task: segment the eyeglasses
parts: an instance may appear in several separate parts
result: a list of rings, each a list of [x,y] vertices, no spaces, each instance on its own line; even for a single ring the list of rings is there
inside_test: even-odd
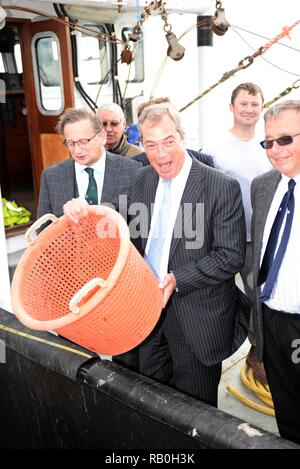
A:
[[[279,137],[274,139],[266,140],[261,141],[260,144],[264,149],[271,149],[273,146],[273,142],[276,141],[278,145],[283,146],[290,144],[293,142],[293,138],[300,135],[300,132],[293,135],[287,135]]]
[[[112,120],[114,121],[104,121],[102,122],[103,126],[103,127],[107,127],[110,124],[111,127],[116,127],[120,125],[121,123],[121,121],[116,121]]]
[[[90,138],[85,139],[83,138],[76,141],[70,140],[64,140],[63,144],[70,150],[74,150],[76,143],[79,147],[83,148],[87,148],[91,140],[92,140],[97,136],[99,132],[98,131],[95,135]]]

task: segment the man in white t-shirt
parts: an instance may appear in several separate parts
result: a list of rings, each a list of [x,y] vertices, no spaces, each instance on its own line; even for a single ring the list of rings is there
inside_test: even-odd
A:
[[[216,168],[233,177],[239,181],[241,188],[246,220],[247,234],[247,244],[245,264],[240,273],[247,296],[253,301],[254,297],[253,292],[252,254],[251,235],[250,229],[252,212],[250,196],[250,189],[252,180],[257,176],[272,169],[272,167],[264,151],[261,147],[259,143],[262,139],[257,136],[255,132],[257,123],[261,115],[264,100],[262,90],[256,85],[252,83],[242,83],[233,90],[231,97],[230,109],[233,115],[233,127],[224,133],[217,136],[213,143],[206,142],[202,150],[213,157],[214,163]],[[255,352],[255,337],[251,319],[250,321],[249,339],[252,345],[251,349],[248,355],[247,361],[253,368],[257,378],[266,381],[263,366],[257,363]]]

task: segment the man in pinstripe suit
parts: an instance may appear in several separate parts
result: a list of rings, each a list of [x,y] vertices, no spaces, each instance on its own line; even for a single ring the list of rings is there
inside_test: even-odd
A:
[[[106,133],[99,118],[85,109],[70,109],[61,116],[57,126],[57,131],[64,136],[64,143],[70,152],[71,158],[46,169],[42,172],[40,193],[38,209],[38,218],[47,213],[52,213],[58,217],[63,216],[63,206],[72,199],[77,198],[74,202],[75,207],[80,207],[84,200],[90,178],[84,168],[93,168],[97,189],[98,203],[109,203],[118,208],[119,195],[128,193],[133,182],[135,172],[142,164],[105,151]],[[66,210],[68,212],[68,203]]]
[[[139,120],[144,149],[151,164],[137,173],[130,199],[131,204],[144,203],[150,213],[154,203],[153,217],[147,218],[149,238],[138,237],[132,240],[142,255],[149,255],[155,217],[159,217],[159,202],[161,198],[161,187],[164,180],[171,180],[171,205],[158,274],[159,287],[163,290],[164,308],[159,322],[150,335],[138,348],[140,372],[217,407],[217,391],[221,373],[221,361],[231,355],[243,342],[247,336],[249,316],[249,302],[235,284],[234,277],[243,265],[246,241],[245,221],[240,188],[237,181],[191,158],[185,149],[184,136],[179,113],[170,104],[159,104],[145,108]],[[195,228],[195,240],[191,236],[191,222]]]

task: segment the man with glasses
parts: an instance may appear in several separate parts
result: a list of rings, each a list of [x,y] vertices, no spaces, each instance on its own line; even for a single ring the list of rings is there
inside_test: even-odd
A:
[[[268,110],[264,115],[265,125],[265,139],[261,144],[275,169],[254,179],[251,189],[252,207],[253,205],[252,232],[254,265],[253,269],[255,292],[255,322],[257,355],[264,363],[273,400],[278,427],[281,436],[300,444],[300,269],[300,250],[299,246],[300,228],[300,100],[290,100],[279,103]]]
[[[135,172],[141,165],[137,162],[112,154],[105,150],[106,134],[101,121],[97,116],[84,109],[69,109],[61,116],[57,125],[57,130],[64,138],[64,144],[70,152],[70,158],[44,170],[41,177],[41,185],[38,209],[38,218],[47,213],[52,213],[58,217],[63,215],[63,205],[67,214],[69,205],[75,205],[80,209],[81,205],[107,203],[112,204],[118,209],[119,195],[128,194],[134,179]],[[69,202],[73,199],[73,204]]]
[[[250,230],[252,211],[250,197],[250,188],[252,180],[257,176],[270,170],[271,166],[265,154],[259,144],[260,140],[256,134],[256,127],[262,112],[264,100],[262,90],[254,83],[248,82],[239,84],[232,92],[231,97],[230,108],[233,118],[233,124],[232,128],[221,134],[215,134],[213,143],[204,145],[204,151],[212,156],[216,168],[237,179],[240,184],[241,188],[246,220],[247,234],[247,239],[245,263],[240,272],[245,292],[251,301],[254,301],[252,266],[253,268],[251,234]],[[263,382],[267,382],[263,365],[257,359],[255,351],[255,336],[253,328],[253,321],[251,317],[248,337],[251,347],[246,360],[248,365],[252,367],[255,378]]]
[[[128,142],[124,133],[126,122],[122,108],[118,105],[114,103],[108,103],[100,106],[97,112],[97,116],[99,117],[102,122],[107,135],[107,138],[105,146],[107,150],[113,153],[130,158],[137,154],[141,153],[141,148]]]

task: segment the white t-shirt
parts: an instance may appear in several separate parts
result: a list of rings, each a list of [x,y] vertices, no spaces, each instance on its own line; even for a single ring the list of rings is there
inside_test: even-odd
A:
[[[250,194],[251,182],[257,176],[272,169],[273,168],[267,157],[266,152],[259,143],[263,138],[260,139],[257,137],[247,141],[242,140],[233,135],[229,130],[226,133],[216,138],[215,142],[206,144],[202,149],[203,152],[212,156],[214,161],[215,167],[228,175],[237,179],[240,185],[241,189],[245,213],[247,232],[247,240],[251,241],[251,230],[250,232],[252,211]]]

